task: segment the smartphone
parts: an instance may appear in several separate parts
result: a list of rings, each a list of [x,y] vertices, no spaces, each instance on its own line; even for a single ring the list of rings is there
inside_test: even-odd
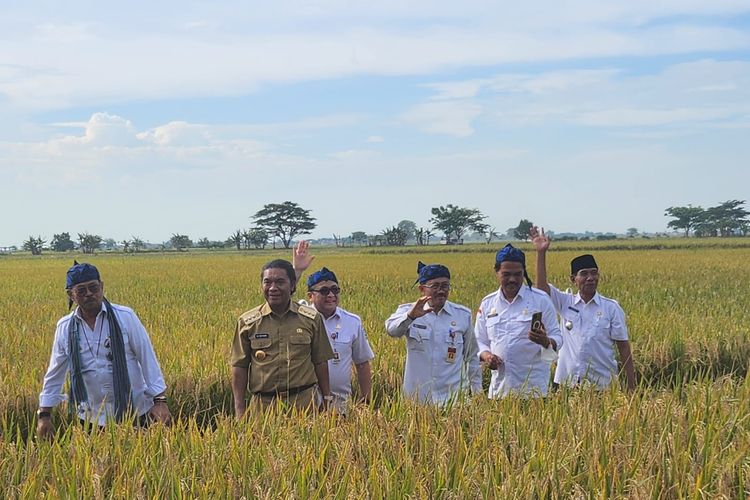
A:
[[[541,327],[543,326],[542,319],[542,312],[536,312],[532,314],[531,326],[531,330],[536,332],[541,331]]]

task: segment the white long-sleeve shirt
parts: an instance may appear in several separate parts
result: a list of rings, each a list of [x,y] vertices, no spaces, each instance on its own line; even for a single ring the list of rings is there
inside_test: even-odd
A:
[[[615,341],[628,341],[628,334],[624,311],[616,301],[602,296],[597,292],[589,303],[584,302],[579,293],[574,294],[562,292],[550,284],[550,297],[560,316],[560,321],[564,344],[560,351],[554,381],[559,384],[574,385],[584,381],[592,383],[603,389],[609,386],[612,382],[617,380],[618,368],[615,356]],[[565,327],[566,322],[570,329]]]
[[[53,344],[50,361],[39,398],[39,407],[53,407],[68,399],[66,395],[61,393],[69,367],[69,356],[68,325],[71,320],[78,321],[80,330],[80,354],[82,373],[88,396],[88,408],[77,408],[78,417],[103,426],[108,418],[114,418],[115,412],[114,404],[113,363],[107,358],[110,334],[106,306],[102,303],[102,310],[97,316],[93,331],[82,318],[78,308],[58,321]],[[134,410],[140,416],[149,411],[153,405],[153,397],[165,391],[166,385],[148,334],[134,311],[128,307],[112,304],[116,311],[123,337],[128,372],[130,380]]]
[[[486,296],[482,301],[477,315],[475,329],[479,352],[488,351],[500,357],[503,362],[497,370],[493,370],[489,391],[489,397],[494,398],[503,397],[513,392],[525,395],[547,395],[550,377],[550,366],[556,355],[552,347],[545,348],[529,340],[528,334],[531,329],[532,315],[536,312],[542,312],[542,321],[546,329],[548,337],[556,342],[558,350],[564,345],[554,307],[548,295],[539,289],[523,286],[511,303],[504,298],[501,288]]]
[[[420,401],[442,404],[468,390],[475,394],[482,394],[481,368],[479,363],[476,339],[473,330],[470,310],[464,306],[447,301],[442,309],[437,313],[431,312],[413,321],[407,318],[407,313],[413,308],[413,303],[400,305],[395,313],[389,317],[385,324],[387,332],[391,337],[407,337],[407,353],[403,389],[405,394]]]

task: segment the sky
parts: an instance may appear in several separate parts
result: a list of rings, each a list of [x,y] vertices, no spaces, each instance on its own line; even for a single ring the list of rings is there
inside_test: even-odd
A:
[[[219,241],[253,224],[251,216],[268,203],[296,202],[318,220],[313,238],[363,231],[374,235],[406,218],[428,228],[431,208],[448,204],[479,209],[500,233],[526,219],[556,232],[666,231],[665,208],[690,204],[709,207],[731,199],[750,199],[750,4],[747,0],[507,1],[382,1],[324,0],[257,2],[11,2],[0,0],[0,246],[19,245],[32,234],[51,240],[54,234],[87,232],[120,241],[134,237],[157,244],[176,234]]]

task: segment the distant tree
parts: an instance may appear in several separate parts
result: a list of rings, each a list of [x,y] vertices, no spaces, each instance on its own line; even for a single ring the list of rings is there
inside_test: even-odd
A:
[[[701,206],[694,207],[691,205],[681,207],[668,207],[665,211],[665,216],[671,217],[676,219],[668,222],[667,227],[676,230],[685,230],[685,237],[689,237],[690,232],[701,220],[704,216],[704,210]]]
[[[192,247],[193,243],[189,237],[185,235],[174,233],[169,241],[173,248],[179,251]]]
[[[75,243],[71,239],[69,232],[64,232],[59,234],[54,234],[50,245],[53,251],[58,252],[63,252],[75,249]]]
[[[365,232],[361,231],[356,231],[351,234],[351,239],[355,244],[366,245],[367,243],[367,235]]]
[[[123,247],[123,252],[126,253],[129,251],[130,243],[131,242],[127,240],[123,240],[121,243]]]
[[[104,238],[102,242],[106,250],[112,250],[116,247],[117,243],[113,238]]]
[[[202,248],[210,248],[211,244],[210,240],[206,237],[204,237],[199,239],[197,243],[197,247]]]
[[[432,208],[431,212],[433,216],[430,220],[436,230],[441,230],[445,235],[447,243],[453,240],[460,240],[465,232],[470,229],[479,232],[484,232],[488,226],[482,222],[486,217],[477,209],[473,209],[460,207],[450,204],[449,205]]]
[[[638,229],[634,227],[630,227],[632,228],[628,228],[626,232],[626,236],[629,238],[634,238],[638,236]]]
[[[408,235],[405,229],[403,229],[397,226],[395,226],[388,228],[384,229],[381,234],[385,240],[385,244],[391,246],[404,246],[408,239]]]
[[[238,229],[229,237],[227,241],[235,246],[236,250],[241,250],[242,248],[244,237],[243,231]]]
[[[43,245],[47,242],[40,236],[34,237],[30,235],[27,240],[22,243],[22,249],[26,251],[30,251],[34,255],[42,255]]]
[[[255,221],[256,225],[265,229],[272,237],[280,239],[285,248],[290,248],[293,238],[298,235],[309,234],[316,227],[315,218],[311,217],[310,211],[302,208],[298,204],[288,201],[278,204],[267,204],[252,217]]]
[[[401,220],[397,225],[397,227],[405,231],[407,235],[407,240],[416,239],[417,224],[410,220]]]
[[[496,233],[496,229],[493,225],[493,227],[488,227],[483,234],[485,242],[489,245],[493,239],[499,239],[499,236],[497,232]]]
[[[102,241],[102,237],[98,235],[94,235],[87,233],[78,233],[79,246],[84,254],[93,254],[96,250],[100,248]]]
[[[525,241],[529,239],[529,232],[533,226],[533,223],[530,221],[525,219],[521,219],[518,225],[513,230],[513,238]]]
[[[134,252],[138,252],[144,249],[145,249],[145,244],[143,240],[138,237],[134,236],[132,236],[132,238],[131,242]]]
[[[266,246],[269,240],[269,236],[268,232],[264,229],[260,227],[251,228],[248,232],[248,242],[253,245],[257,249],[265,249]]]

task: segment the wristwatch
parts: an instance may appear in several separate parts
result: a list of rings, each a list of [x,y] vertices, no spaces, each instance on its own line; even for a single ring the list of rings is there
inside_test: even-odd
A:
[[[332,395],[324,395],[323,398],[324,401],[329,402],[333,402],[334,400],[334,396]]]
[[[153,402],[154,404],[159,403],[167,403],[167,396],[157,396],[153,398]]]
[[[49,411],[38,409],[36,413],[37,413],[37,417],[40,419],[43,418],[50,418],[51,416],[51,412]]]

